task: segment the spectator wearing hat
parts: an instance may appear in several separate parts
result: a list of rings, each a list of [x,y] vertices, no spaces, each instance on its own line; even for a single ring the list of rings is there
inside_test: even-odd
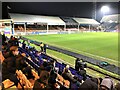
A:
[[[100,87],[100,90],[112,90],[113,88],[113,81],[110,79],[112,78],[106,77],[102,80]]]

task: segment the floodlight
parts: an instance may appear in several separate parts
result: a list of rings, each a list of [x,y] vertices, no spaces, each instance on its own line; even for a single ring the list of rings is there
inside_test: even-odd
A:
[[[104,6],[101,8],[101,12],[105,13],[108,12],[109,12],[109,7],[108,6]]]

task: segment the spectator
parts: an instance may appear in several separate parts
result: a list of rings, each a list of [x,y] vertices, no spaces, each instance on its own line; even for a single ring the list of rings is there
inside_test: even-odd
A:
[[[99,86],[101,82],[101,79],[93,78],[89,79],[87,79],[83,82],[78,90],[99,90]]]
[[[33,79],[33,81],[35,77],[33,76],[31,67],[29,66],[27,66],[27,67],[23,69],[23,72],[27,78],[28,79]]]
[[[113,81],[108,77],[107,77],[103,79],[100,86],[100,90],[112,90],[113,88]]]
[[[36,51],[35,54],[36,57],[38,57],[39,63],[38,65],[41,66],[39,65],[43,64],[42,56],[40,51]]]
[[[19,46],[19,43],[17,38],[15,38],[14,43],[15,46]]]
[[[43,51],[46,55],[46,49],[47,47],[45,43],[43,47],[44,51]]]
[[[18,51],[18,47],[16,46],[12,46],[10,49],[9,57],[4,60],[2,64],[2,78],[3,82],[5,79],[9,79],[15,83],[16,84],[18,84],[18,81],[15,75],[16,69],[16,56],[17,56],[19,52]],[[13,76],[14,76],[14,77],[13,78]]]
[[[41,42],[40,46],[41,50],[42,53],[44,50],[44,44]]]
[[[27,67],[27,64],[24,62],[26,62],[26,58],[24,57],[24,53],[23,53],[17,57],[16,62],[16,68],[19,70],[23,71],[23,69]],[[23,55],[23,56],[22,57],[22,55]]]
[[[80,81],[79,83],[74,77],[74,75],[72,75],[69,69],[69,65],[67,65],[62,74],[63,78],[69,81],[70,81],[70,88],[75,88],[71,86],[74,86],[72,85],[73,83],[75,87],[76,85],[77,89],[80,85]]]
[[[82,67],[78,73],[82,76],[84,81],[87,79],[86,70],[83,68]]]
[[[75,62],[75,70],[78,71],[79,71],[79,66],[78,61],[80,61],[78,57]]]
[[[8,71],[10,71],[8,70],[12,68],[16,68],[15,65],[16,61],[16,57],[19,53],[18,48],[17,46],[12,46],[10,49],[10,51],[8,56],[9,57],[5,59],[4,62],[4,64],[5,62],[8,68],[7,72]],[[12,72],[11,69],[10,72]],[[13,69],[13,71],[14,71],[14,70]]]
[[[11,36],[9,41],[8,41],[10,45],[10,47],[13,46],[19,46],[18,39],[12,36]]]
[[[87,65],[84,61],[83,63],[83,59],[80,59],[78,57],[75,63],[75,70],[78,71],[81,69],[83,70],[83,69],[87,67]]]
[[[22,44],[22,48],[25,49],[26,47],[25,40],[23,40]]]
[[[67,65],[64,69],[62,74],[63,78],[70,81],[71,82],[76,83],[78,81],[72,77],[74,77],[74,74],[73,76],[69,69],[69,65]]]
[[[64,79],[71,81],[71,79],[75,76],[73,75],[72,75],[71,71],[69,69],[69,65],[66,65],[66,66],[63,71],[63,75],[62,73]]]
[[[37,89],[42,90],[47,90],[45,89],[50,88],[48,85],[49,72],[44,70],[43,69],[40,73],[39,77],[40,75],[40,78],[39,79],[35,81],[33,88],[33,90],[37,90],[35,89],[39,90]]]
[[[43,51],[46,55],[46,51],[47,45],[42,43],[42,41],[40,45],[41,51],[42,53]]]
[[[56,90],[60,89],[60,87],[57,83],[56,78],[57,78],[57,74],[56,71],[55,73],[53,69],[50,73],[50,76],[48,80],[49,85],[51,88],[51,90]]]
[[[3,46],[6,41],[6,37],[4,33],[2,36],[2,44]]]

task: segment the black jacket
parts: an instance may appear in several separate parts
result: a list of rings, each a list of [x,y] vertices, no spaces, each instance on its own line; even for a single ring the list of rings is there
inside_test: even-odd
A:
[[[2,80],[9,79],[9,77],[11,74],[15,74],[16,70],[16,56],[15,56],[11,54],[11,57],[6,58],[3,62],[2,65]]]
[[[18,58],[17,56],[16,63],[16,67],[18,70],[22,70],[22,72],[24,68],[28,66],[26,63],[26,58],[21,55],[20,54]]]
[[[69,72],[64,72],[62,75],[64,79],[69,80],[71,82],[76,83],[78,81],[76,80],[71,76]]]
[[[88,80],[85,80],[85,82],[81,84],[81,85],[79,89],[80,90],[98,90],[98,86],[95,82],[90,79],[86,79]]]

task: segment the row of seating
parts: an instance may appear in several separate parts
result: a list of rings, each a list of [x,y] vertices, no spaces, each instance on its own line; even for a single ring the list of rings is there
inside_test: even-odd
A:
[[[39,59],[39,55],[38,57],[35,52],[37,51],[30,51],[24,50],[22,47],[20,50],[25,53],[29,55],[30,56],[31,56],[33,63],[36,63],[32,65],[32,63],[31,66],[34,66],[32,67],[36,68],[35,66],[37,63],[38,67],[39,67],[39,66],[42,62],[43,61],[40,57]],[[63,70],[66,66],[64,63],[56,62],[55,67],[59,69],[59,73],[60,75],[63,71]],[[70,66],[70,70],[74,76],[75,74],[76,78],[77,76],[79,80],[82,81],[83,77],[77,73],[77,71],[71,67]],[[47,61],[54,59],[52,58],[51,57],[47,55],[42,53],[41,56],[45,59],[47,59]],[[62,80],[61,82],[62,86],[64,82],[62,82],[66,80]],[[70,84],[66,84],[64,85],[68,85],[67,88],[69,86],[69,85]],[[38,70],[37,68],[36,70]],[[67,80],[66,82],[68,82]],[[30,62],[30,61],[29,60],[29,62]],[[59,75],[58,74],[58,76],[59,76]]]
[[[35,51],[30,52],[23,50],[22,48],[20,49],[24,51],[23,52],[30,55],[34,63],[36,63],[35,66],[37,63],[38,67],[37,65],[38,68],[41,63],[42,63],[42,59],[41,61],[38,56],[36,59],[35,55],[36,57],[37,55],[34,54],[36,53],[32,53]],[[64,63],[56,62],[55,67],[59,68],[59,72],[64,72],[63,71],[63,69],[64,69],[66,65]],[[77,76],[79,79],[80,80],[84,79],[83,78],[82,76],[78,74],[76,70],[71,67],[69,69],[73,75]],[[52,59],[48,56],[42,53],[41,56],[45,59],[49,60]],[[33,67],[37,68],[34,66],[33,66]],[[39,59],[39,60],[38,61],[38,59]],[[60,73],[60,74],[61,74],[62,73]]]
[[[28,56],[31,56],[31,59],[29,59],[27,61],[29,65],[31,65],[32,67],[35,68],[35,70],[38,70],[39,69],[39,66],[38,65],[42,64],[42,63],[40,63],[38,59],[39,59],[39,56],[37,57],[38,59],[35,59],[35,56],[37,56],[37,55],[35,55],[35,52],[33,51],[32,52],[29,52],[25,50],[24,49],[19,47],[19,51],[22,53],[24,52],[25,54],[27,54]],[[57,81],[59,84],[64,85],[66,88],[69,88],[70,85],[70,82],[68,80],[65,80],[60,74],[57,74],[58,77],[57,77]],[[35,71],[33,71],[33,75],[35,75],[36,78],[35,80],[37,80],[39,77],[38,74]],[[47,58],[47,59],[50,59],[50,57],[47,57],[45,54],[42,54],[44,58],[44,59]],[[42,60],[40,60],[42,62]],[[36,64],[38,64],[36,65]],[[34,55],[35,55],[35,56]],[[35,63],[36,62],[36,63]],[[58,67],[59,67],[59,66]],[[63,68],[64,68],[64,67]]]

